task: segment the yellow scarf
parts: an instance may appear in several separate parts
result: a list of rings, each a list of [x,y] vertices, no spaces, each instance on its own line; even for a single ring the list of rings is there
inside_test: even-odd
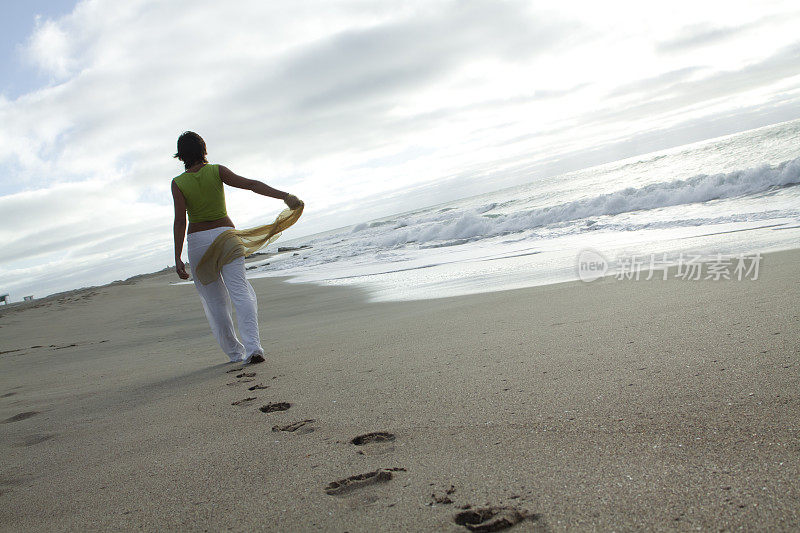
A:
[[[301,216],[304,206],[302,205],[296,209],[286,209],[281,212],[273,223],[244,230],[230,229],[219,234],[208,248],[195,268],[196,277],[204,285],[211,283],[217,279],[223,266],[240,257],[246,257],[274,241],[280,236],[281,232],[293,225]]]

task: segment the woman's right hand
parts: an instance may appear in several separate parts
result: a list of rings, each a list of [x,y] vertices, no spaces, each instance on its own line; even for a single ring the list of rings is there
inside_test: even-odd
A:
[[[286,204],[289,208],[293,210],[299,208],[305,204],[298,198],[294,195],[288,194],[284,200]]]

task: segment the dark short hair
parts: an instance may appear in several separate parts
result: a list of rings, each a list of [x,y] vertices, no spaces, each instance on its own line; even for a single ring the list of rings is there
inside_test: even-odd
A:
[[[177,140],[177,151],[174,156],[184,162],[186,169],[199,162],[207,162],[206,157],[207,153],[205,141],[199,134],[191,131],[184,131]]]

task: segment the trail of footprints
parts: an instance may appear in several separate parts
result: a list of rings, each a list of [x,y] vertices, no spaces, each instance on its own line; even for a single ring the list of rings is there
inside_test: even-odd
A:
[[[457,507],[461,510],[452,516],[452,522],[472,532],[485,533],[507,530],[524,521],[530,521],[544,528],[541,515],[513,506],[497,506],[473,507],[467,503]],[[367,489],[375,490],[379,486],[389,483],[397,473],[407,471],[403,467],[388,467],[353,475],[330,482],[323,489],[327,495],[349,499],[366,504],[374,503],[380,499],[374,492],[370,493]],[[359,449],[355,453],[362,455],[377,455],[390,453],[394,448],[395,434],[383,431],[360,434],[348,442]],[[316,419],[305,419],[282,425],[278,424],[272,426],[272,432],[284,432],[299,435],[313,432]],[[236,380],[226,385],[233,386],[254,382],[257,374],[247,366],[228,370],[226,374],[235,374]],[[456,487],[452,486],[440,493],[432,492],[429,506],[440,505],[455,505],[450,496],[456,492]],[[288,411],[293,405],[288,402],[270,402],[258,408],[261,413],[267,414]],[[232,402],[233,406],[251,406],[259,399],[253,395]],[[258,383],[246,387],[249,392],[268,389],[269,385]]]

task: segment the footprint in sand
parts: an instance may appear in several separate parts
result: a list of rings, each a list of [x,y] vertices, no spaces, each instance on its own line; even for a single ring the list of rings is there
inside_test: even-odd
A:
[[[257,399],[256,397],[248,397],[243,399],[232,402],[233,407],[234,406],[247,405],[249,404]]]
[[[238,374],[234,377],[239,378],[252,378],[258,375],[254,372],[244,372],[239,374]]]
[[[27,447],[35,445],[46,441],[51,439],[56,436],[53,434],[35,434],[24,437],[21,441],[15,443],[15,447]]]
[[[78,345],[75,343],[71,343],[73,344],[59,346],[53,345],[49,346],[55,350],[58,350],[68,348],[75,347]]]
[[[225,385],[229,386],[234,386],[255,381],[254,379],[250,378],[246,378],[242,379],[237,379],[236,381],[230,382]]]
[[[40,413],[37,411],[31,411],[19,413],[2,421],[2,423],[11,423],[21,421],[36,415]]]
[[[396,468],[384,468],[362,474],[355,475],[329,483],[325,488],[326,495],[341,496],[346,495],[356,490],[390,481],[393,477],[393,472],[406,471],[405,468],[394,467]]]
[[[449,497],[456,492],[455,486],[451,485],[450,488],[445,490],[443,494],[431,493],[432,502],[430,505],[436,504],[445,505],[453,504],[453,500]]]
[[[273,432],[295,432],[298,434],[304,434],[312,432],[316,429],[309,424],[315,423],[315,419],[307,419],[301,421],[295,422],[284,426],[278,425],[273,426],[272,429]]]
[[[226,371],[226,374],[241,372],[244,370],[244,367],[236,367],[238,368],[233,368]]]
[[[263,406],[258,409],[262,412],[268,413],[288,410],[291,406],[291,404],[287,402],[280,402],[276,403],[271,403]]]
[[[486,507],[466,510],[458,513],[453,517],[453,522],[473,532],[486,533],[500,531],[508,529],[525,520],[530,520],[536,522],[541,521],[541,516],[515,507]]]
[[[270,387],[267,385],[262,384],[258,384],[247,388],[251,391],[266,389]]]
[[[14,478],[6,476],[0,476],[0,496],[10,491],[7,490],[22,484],[24,480],[21,478]]]
[[[360,448],[357,453],[364,455],[376,455],[388,453],[394,450],[394,446],[392,443],[396,438],[394,434],[387,432],[372,432],[355,437],[350,442],[354,445]]]

